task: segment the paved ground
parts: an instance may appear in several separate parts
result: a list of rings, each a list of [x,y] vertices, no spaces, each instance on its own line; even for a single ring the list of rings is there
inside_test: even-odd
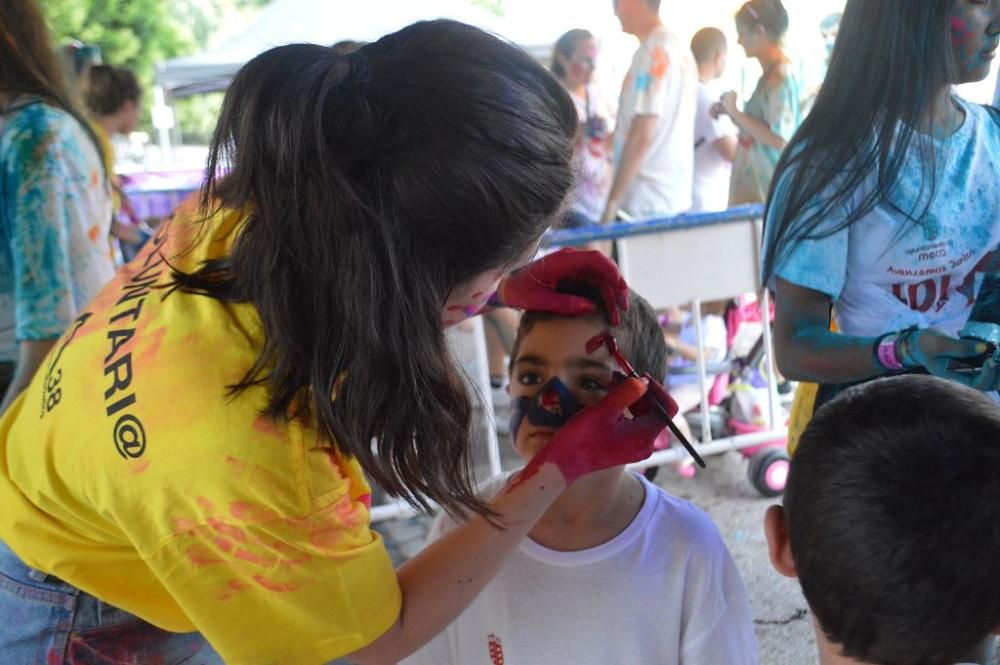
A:
[[[747,461],[735,452],[708,458],[708,468],[691,480],[682,479],[668,469],[662,468],[656,481],[674,495],[690,500],[710,514],[720,529],[740,569],[749,592],[759,644],[761,665],[813,665],[817,662],[812,626],[805,601],[795,581],[786,579],[773,571],[768,560],[762,526],[764,511],[774,500],[761,498],[746,479]],[[398,563],[419,550],[430,519],[422,516],[413,520],[398,520],[378,526]],[[508,442],[501,440],[505,467],[512,468],[516,461],[506,451],[510,450]]]

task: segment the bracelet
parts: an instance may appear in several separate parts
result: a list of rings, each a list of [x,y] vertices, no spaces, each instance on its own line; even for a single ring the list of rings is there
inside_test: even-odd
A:
[[[897,356],[901,363],[905,369],[915,369],[923,366],[915,360],[910,345],[911,339],[919,330],[916,325],[906,329],[899,334],[897,338]]]
[[[897,350],[897,346],[899,334],[895,332],[891,332],[882,335],[876,339],[873,345],[873,360],[876,367],[886,372],[899,372],[904,370],[905,368],[899,357]]]

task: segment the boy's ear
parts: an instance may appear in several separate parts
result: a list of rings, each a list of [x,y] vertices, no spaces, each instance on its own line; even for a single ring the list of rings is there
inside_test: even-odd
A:
[[[797,577],[794,560],[792,556],[788,535],[786,518],[783,507],[779,505],[772,505],[766,510],[764,528],[769,550],[769,554],[772,565],[777,572],[788,577]]]

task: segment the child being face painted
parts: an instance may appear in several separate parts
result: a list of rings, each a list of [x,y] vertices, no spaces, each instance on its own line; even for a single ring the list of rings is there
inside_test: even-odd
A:
[[[724,663],[728,665],[758,665],[750,608],[743,583],[718,531],[706,514],[619,465],[579,477],[540,517],[519,549],[505,562],[493,580],[448,628],[402,665],[463,665],[480,662],[488,653],[494,662],[599,665],[607,663]],[[512,441],[520,458],[531,460],[562,439],[574,415],[602,400],[619,367],[604,345],[588,354],[588,341],[609,330],[616,339],[619,352],[641,374],[664,375],[667,353],[656,315],[646,301],[630,291],[630,309],[621,312],[620,324],[612,327],[601,305],[595,313],[572,316],[528,311],[521,320],[511,356]],[[512,474],[504,474],[487,481],[481,490],[484,498],[500,493],[523,476],[526,468]],[[433,526],[428,541],[435,541],[457,526],[454,518],[442,513]],[[596,294],[559,285],[560,292],[600,302]],[[611,451],[625,445],[609,428],[604,444]]]
[[[557,429],[583,408],[600,401],[618,368],[605,346],[589,354],[586,348],[589,339],[609,330],[614,334],[624,355],[642,375],[645,371],[655,377],[664,375],[666,349],[661,337],[657,338],[658,323],[655,314],[646,301],[630,291],[631,308],[622,314],[621,325],[612,328],[607,315],[601,307],[592,315],[572,317],[530,311],[522,317],[511,356],[509,391],[512,405],[511,434],[515,450],[523,459],[528,460],[545,445]],[[595,301],[597,294],[566,289]]]

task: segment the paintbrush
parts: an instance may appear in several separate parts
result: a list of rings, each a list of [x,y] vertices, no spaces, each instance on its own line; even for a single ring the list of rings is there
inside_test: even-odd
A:
[[[610,354],[624,374],[631,378],[642,379],[629,361],[619,352],[617,341],[610,332],[606,331],[588,340],[585,351],[590,354],[603,346],[607,348]],[[655,411],[667,425],[673,435],[678,439],[694,460],[702,468],[706,468],[705,462],[686,438],[677,427],[661,403],[654,397],[647,396]]]

